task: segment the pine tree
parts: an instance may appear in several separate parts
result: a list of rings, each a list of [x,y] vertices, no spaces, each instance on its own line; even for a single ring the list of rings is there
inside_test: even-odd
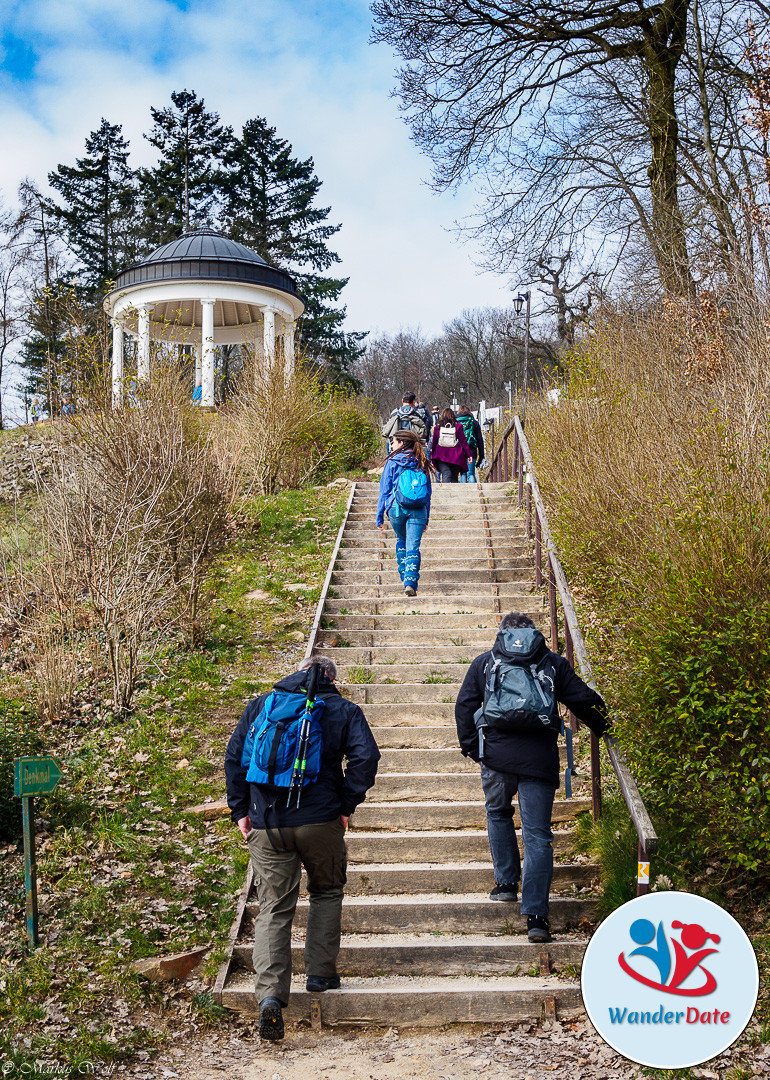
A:
[[[279,137],[263,118],[258,117],[245,122],[240,139],[232,137],[224,158],[222,227],[231,237],[255,250],[270,264],[291,273],[306,301],[306,311],[300,326],[300,346],[321,363],[330,382],[354,382],[348,370],[361,351],[360,342],[365,335],[341,331],[346,309],[333,306],[348,280],[323,275],[340,257],[328,248],[328,242],[341,226],[328,223],[330,208],[314,205],[322,183],[315,174],[313,159],[300,160],[293,157],[291,144]]]
[[[143,209],[143,230],[148,251],[196,228],[211,224],[215,216],[215,206],[220,186],[220,159],[233,136],[231,129],[222,126],[218,113],[206,110],[204,100],[191,91],[184,90],[171,93],[172,106],[159,110],[151,108],[154,126],[145,138],[160,151],[159,162],[152,168],[139,171]]]
[[[53,226],[79,262],[78,277],[93,298],[102,291],[106,282],[114,279],[118,272],[134,261],[137,253],[136,218],[137,189],[134,175],[128,163],[129,144],[122,134],[122,126],[109,124],[103,117],[99,128],[90,134],[85,143],[86,156],[77,159],[74,166],[61,164],[48,175],[49,184],[60,195],[61,202],[49,201],[48,208]]]

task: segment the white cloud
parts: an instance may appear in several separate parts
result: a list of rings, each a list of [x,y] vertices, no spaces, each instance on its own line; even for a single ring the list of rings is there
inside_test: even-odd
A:
[[[425,186],[430,164],[415,151],[390,92],[395,61],[384,47],[369,45],[366,0],[353,0],[321,9],[306,0],[225,0],[198,4],[185,14],[163,0],[138,0],[131,5],[88,0],[50,0],[33,5],[49,43],[37,45],[40,57],[37,81],[0,87],[3,142],[14,150],[0,161],[0,188],[8,198],[25,174],[42,183],[48,170],[81,154],[86,136],[103,117],[123,125],[136,165],[151,160],[153,151],[141,136],[150,126],[149,106],[164,107],[173,89],[194,88],[227,122],[237,126],[251,116],[264,115],[301,157],[313,156],[322,185],[321,200],[332,208],[330,219],[344,226],[333,242],[344,261],[338,271],[351,279],[344,293],[350,328],[389,331],[418,323],[430,334],[465,307],[506,304],[510,297],[502,277],[476,274],[468,248],[459,246],[445,230],[471,209],[471,195],[435,197]],[[103,31],[112,20],[114,34]]]

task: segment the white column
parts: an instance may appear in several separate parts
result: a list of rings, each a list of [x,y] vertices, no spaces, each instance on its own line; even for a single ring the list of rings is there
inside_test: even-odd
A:
[[[149,309],[143,306],[139,308],[138,319],[139,349],[137,372],[139,380],[149,381],[150,375],[150,318]]]
[[[264,328],[263,329],[263,353],[266,365],[269,366],[274,362],[275,356],[275,309],[267,307],[263,309]]]
[[[116,318],[112,323],[112,408],[119,407],[122,401],[123,389],[123,347],[124,341],[122,324]]]
[[[202,393],[201,406],[206,407],[214,407],[214,397],[214,299],[201,299],[202,315],[202,330],[201,343],[202,359],[201,363]]]
[[[193,348],[195,360],[194,377],[194,389],[198,386],[202,386],[202,364],[201,345],[197,343],[193,343]]]
[[[295,359],[294,353],[295,347],[295,322],[287,320],[285,324],[284,337],[284,354],[285,368],[287,376],[293,374]]]

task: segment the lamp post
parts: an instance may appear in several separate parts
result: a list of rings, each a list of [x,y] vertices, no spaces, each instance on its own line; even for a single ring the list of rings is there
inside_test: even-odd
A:
[[[524,373],[522,403],[522,414],[521,418],[522,426],[525,426],[526,416],[526,404],[528,377],[528,363],[530,328],[530,306],[531,294],[528,289],[524,294],[519,293],[515,298],[513,302],[517,315],[520,315],[526,300],[526,314],[525,333],[524,356]]]
[[[504,383],[504,388],[508,395],[509,409],[509,417],[512,412],[512,382],[509,380]]]

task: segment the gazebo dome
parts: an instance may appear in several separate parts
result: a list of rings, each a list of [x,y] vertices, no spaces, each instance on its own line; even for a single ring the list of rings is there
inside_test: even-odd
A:
[[[121,291],[134,285],[168,281],[198,280],[243,282],[279,290],[295,297],[299,296],[294,280],[288,274],[269,265],[258,253],[211,228],[201,228],[185,234],[158,248],[142,261],[129,267],[118,275],[115,284],[115,291]]]
[[[104,307],[113,322],[112,378],[114,403],[123,399],[123,342],[125,333],[138,341],[137,376],[141,381],[150,377],[151,342],[191,345],[195,353],[195,387],[203,406],[213,407],[215,399],[215,347],[248,343],[268,365],[278,358],[290,369],[294,360],[294,337],[296,321],[302,314],[305,306],[292,276],[270,265],[254,251],[211,228],[199,228],[155,249],[148,257],[120,272],[110,293],[104,298]]]

